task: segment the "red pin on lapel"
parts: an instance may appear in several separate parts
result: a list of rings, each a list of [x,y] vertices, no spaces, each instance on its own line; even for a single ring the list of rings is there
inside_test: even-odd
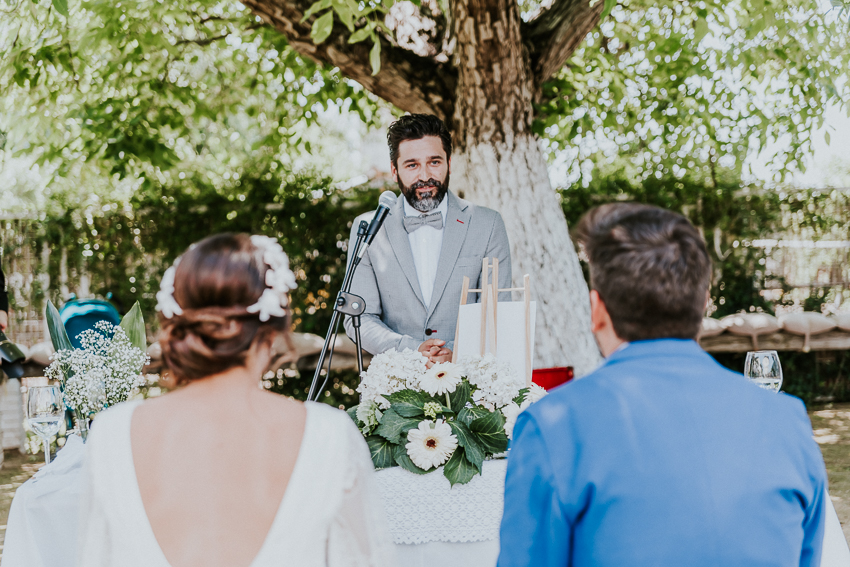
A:
[[[458,223],[464,224],[463,221],[462,221],[458,219],[456,219]]]

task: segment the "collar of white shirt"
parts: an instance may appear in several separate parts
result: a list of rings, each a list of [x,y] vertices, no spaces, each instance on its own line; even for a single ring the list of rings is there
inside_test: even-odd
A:
[[[411,206],[406,197],[402,196],[405,216],[419,216],[432,213],[436,211],[442,213],[443,225],[445,227],[447,215],[448,197],[447,193],[438,207],[428,213],[424,213],[417,210]]]

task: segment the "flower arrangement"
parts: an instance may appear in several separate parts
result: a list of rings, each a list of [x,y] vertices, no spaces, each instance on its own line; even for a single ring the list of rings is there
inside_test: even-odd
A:
[[[124,401],[148,385],[148,379],[140,373],[149,360],[145,350],[146,345],[144,323],[138,302],[117,326],[102,320],[94,325],[94,329],[85,330],[78,337],[82,348],[74,348],[66,332],[58,312],[52,303],[48,301],[47,312],[47,323],[55,351],[51,363],[45,371],[46,377],[60,382],[66,406],[75,412],[80,431],[85,439],[88,420],[101,410]]]
[[[443,473],[452,485],[468,483],[481,469],[484,460],[505,453],[517,415],[529,405],[546,395],[544,390],[535,384],[528,388],[521,388],[513,367],[488,354],[483,357],[465,357],[454,363],[437,364],[427,369],[427,358],[407,348],[402,353],[393,349],[374,357],[358,388],[362,402],[347,411],[366,438],[376,469],[398,466],[417,474],[424,474],[442,467]]]
[[[127,400],[130,395],[148,383],[140,371],[150,359],[144,351],[132,345],[123,329],[105,321],[95,323],[95,329],[84,330],[78,338],[83,348],[69,350],[65,349],[57,351],[53,356],[53,361],[45,372],[48,378],[62,382],[65,402],[68,407],[80,411],[82,415],[90,417],[105,408]]]

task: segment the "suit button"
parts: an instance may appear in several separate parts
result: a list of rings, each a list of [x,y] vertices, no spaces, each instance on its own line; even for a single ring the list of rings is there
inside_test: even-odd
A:
[[[437,331],[435,331],[431,329],[427,329],[426,328],[425,333],[427,336],[433,335],[432,334]]]

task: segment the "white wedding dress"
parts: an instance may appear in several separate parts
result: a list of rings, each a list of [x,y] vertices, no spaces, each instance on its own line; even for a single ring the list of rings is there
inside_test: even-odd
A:
[[[307,414],[302,445],[286,491],[264,542],[251,567],[291,566],[298,567],[395,567],[394,545],[388,531],[382,502],[375,486],[373,466],[367,445],[349,417],[342,412],[320,403],[306,403]],[[88,440],[84,491],[78,535],[77,566],[169,567],[145,513],[137,482],[130,443],[131,416],[139,402],[128,402],[109,409],[99,416]]]

